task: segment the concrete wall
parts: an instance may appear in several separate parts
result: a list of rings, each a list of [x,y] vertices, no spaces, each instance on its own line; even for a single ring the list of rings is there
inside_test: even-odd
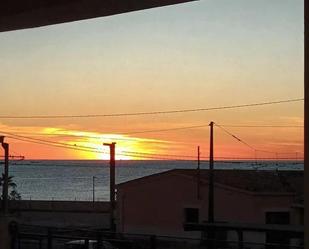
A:
[[[118,229],[120,232],[137,233],[150,233],[160,235],[165,235],[187,237],[200,237],[201,232],[187,232],[183,230],[184,216],[184,208],[200,208],[200,222],[207,221],[208,217],[208,187],[206,182],[201,187],[202,200],[197,200],[197,187],[196,182],[192,178],[175,174],[162,174],[158,177],[152,177],[147,179],[147,181],[138,181],[118,186],[118,197],[117,201],[118,205],[117,214]],[[242,191],[221,185],[215,185],[215,220],[222,222],[253,223],[265,224],[265,212],[272,211],[289,211],[294,199],[294,195],[286,194],[279,195],[273,194],[257,194],[250,192]],[[264,236],[259,235],[260,240],[264,240]],[[246,237],[252,237],[251,233]]]
[[[10,249],[11,247],[11,239],[9,231],[9,226],[10,222],[15,221],[14,217],[6,216],[0,214],[0,248],[3,249]]]
[[[10,201],[9,205],[10,209],[10,212],[14,213],[20,223],[24,224],[33,225],[51,226],[70,227],[74,226],[76,227],[109,228],[109,209],[110,207],[109,202],[94,202],[68,201],[22,201]]]

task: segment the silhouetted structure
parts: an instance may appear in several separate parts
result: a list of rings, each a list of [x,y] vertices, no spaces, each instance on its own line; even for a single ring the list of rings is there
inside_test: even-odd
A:
[[[4,150],[5,157],[4,168],[3,177],[2,196],[2,211],[4,215],[7,215],[8,211],[8,188],[9,170],[9,144],[4,142],[4,137],[2,136],[0,136],[0,141],[2,146]]]
[[[112,15],[151,8],[188,2],[194,0],[103,0],[52,0],[54,1],[46,0],[25,0],[21,1],[17,0],[6,0],[1,2],[0,15],[0,31],[6,31],[36,27],[61,23],[75,21],[92,18]]]
[[[106,143],[102,144],[105,146],[109,146],[110,150],[110,229],[111,231],[115,231],[115,208],[116,204],[115,181],[115,147],[116,143],[114,142],[112,143]]]
[[[160,235],[177,236],[192,238],[200,238],[203,233],[194,231],[184,231],[184,223],[197,224],[208,224],[208,186],[209,175],[207,170],[200,170],[201,192],[200,201],[197,197],[196,188],[197,175],[196,170],[180,169],[156,174],[130,181],[117,185],[118,227],[118,232],[139,233],[147,233]],[[303,224],[303,171],[275,171],[235,170],[214,170],[214,204],[215,208],[214,219],[217,223],[264,225],[271,224],[299,225]],[[279,241],[277,239],[283,239],[289,244],[289,238],[280,236],[279,232],[254,232],[250,231],[243,233],[243,240],[262,243]],[[216,233],[216,239],[231,240],[237,240],[237,234],[230,232]]]

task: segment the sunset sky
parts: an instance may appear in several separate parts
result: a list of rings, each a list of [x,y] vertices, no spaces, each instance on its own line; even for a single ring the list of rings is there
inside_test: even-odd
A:
[[[303,0],[204,0],[196,2],[65,24],[20,31],[0,33],[0,91],[1,95],[0,116],[110,114],[214,107],[273,101],[303,97]],[[204,125],[212,121],[222,125],[295,126],[291,127],[224,127],[229,131],[257,149],[278,152],[274,153],[256,152],[225,133],[219,128],[215,127],[215,156],[222,157],[303,157],[303,101],[298,102],[248,108],[187,113],[117,117],[54,119],[0,119],[0,134],[11,136],[18,135],[20,139],[32,138],[71,145],[73,149],[54,147],[7,138],[13,154],[24,155],[28,159],[108,159],[108,147],[104,148],[104,153],[74,150],[74,146],[103,150],[102,142],[117,142],[117,159],[140,159],[131,153],[170,154],[177,158],[187,155],[195,155],[197,145],[201,146],[202,155],[207,157],[209,146],[209,130],[207,126],[199,128],[145,133],[137,133],[142,131]]]

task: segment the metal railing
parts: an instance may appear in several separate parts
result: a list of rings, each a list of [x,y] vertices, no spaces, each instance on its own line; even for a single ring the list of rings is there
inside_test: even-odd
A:
[[[242,242],[224,239],[215,239],[211,240],[204,238],[199,239],[167,236],[158,236],[151,234],[114,233],[108,231],[91,229],[61,228],[57,228],[23,225],[18,225],[14,223],[9,227],[12,235],[12,249],[117,249],[170,249],[174,248],[181,249],[264,249],[303,249],[304,247],[299,240],[299,245],[284,244],[278,243],[263,243],[244,241]]]

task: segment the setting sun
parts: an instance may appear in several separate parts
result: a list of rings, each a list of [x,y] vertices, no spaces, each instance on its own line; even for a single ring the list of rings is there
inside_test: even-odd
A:
[[[27,158],[35,159],[33,150],[39,151],[46,146],[43,145],[57,147],[61,150],[68,149],[70,155],[76,159],[98,159],[109,160],[109,148],[103,145],[103,143],[107,143],[116,142],[116,160],[130,160],[149,159],[143,154],[152,153],[165,153],[167,141],[156,139],[152,139],[133,137],[128,135],[114,134],[105,134],[97,132],[88,132],[61,128],[45,127],[37,128],[39,127],[19,127],[8,129],[5,127],[1,127],[1,132],[9,138],[12,142],[12,148],[18,151],[21,146],[23,151]],[[35,146],[27,147],[23,148],[26,142],[30,142],[39,143]],[[55,158],[54,151],[52,148],[49,155],[45,154],[47,158]]]

